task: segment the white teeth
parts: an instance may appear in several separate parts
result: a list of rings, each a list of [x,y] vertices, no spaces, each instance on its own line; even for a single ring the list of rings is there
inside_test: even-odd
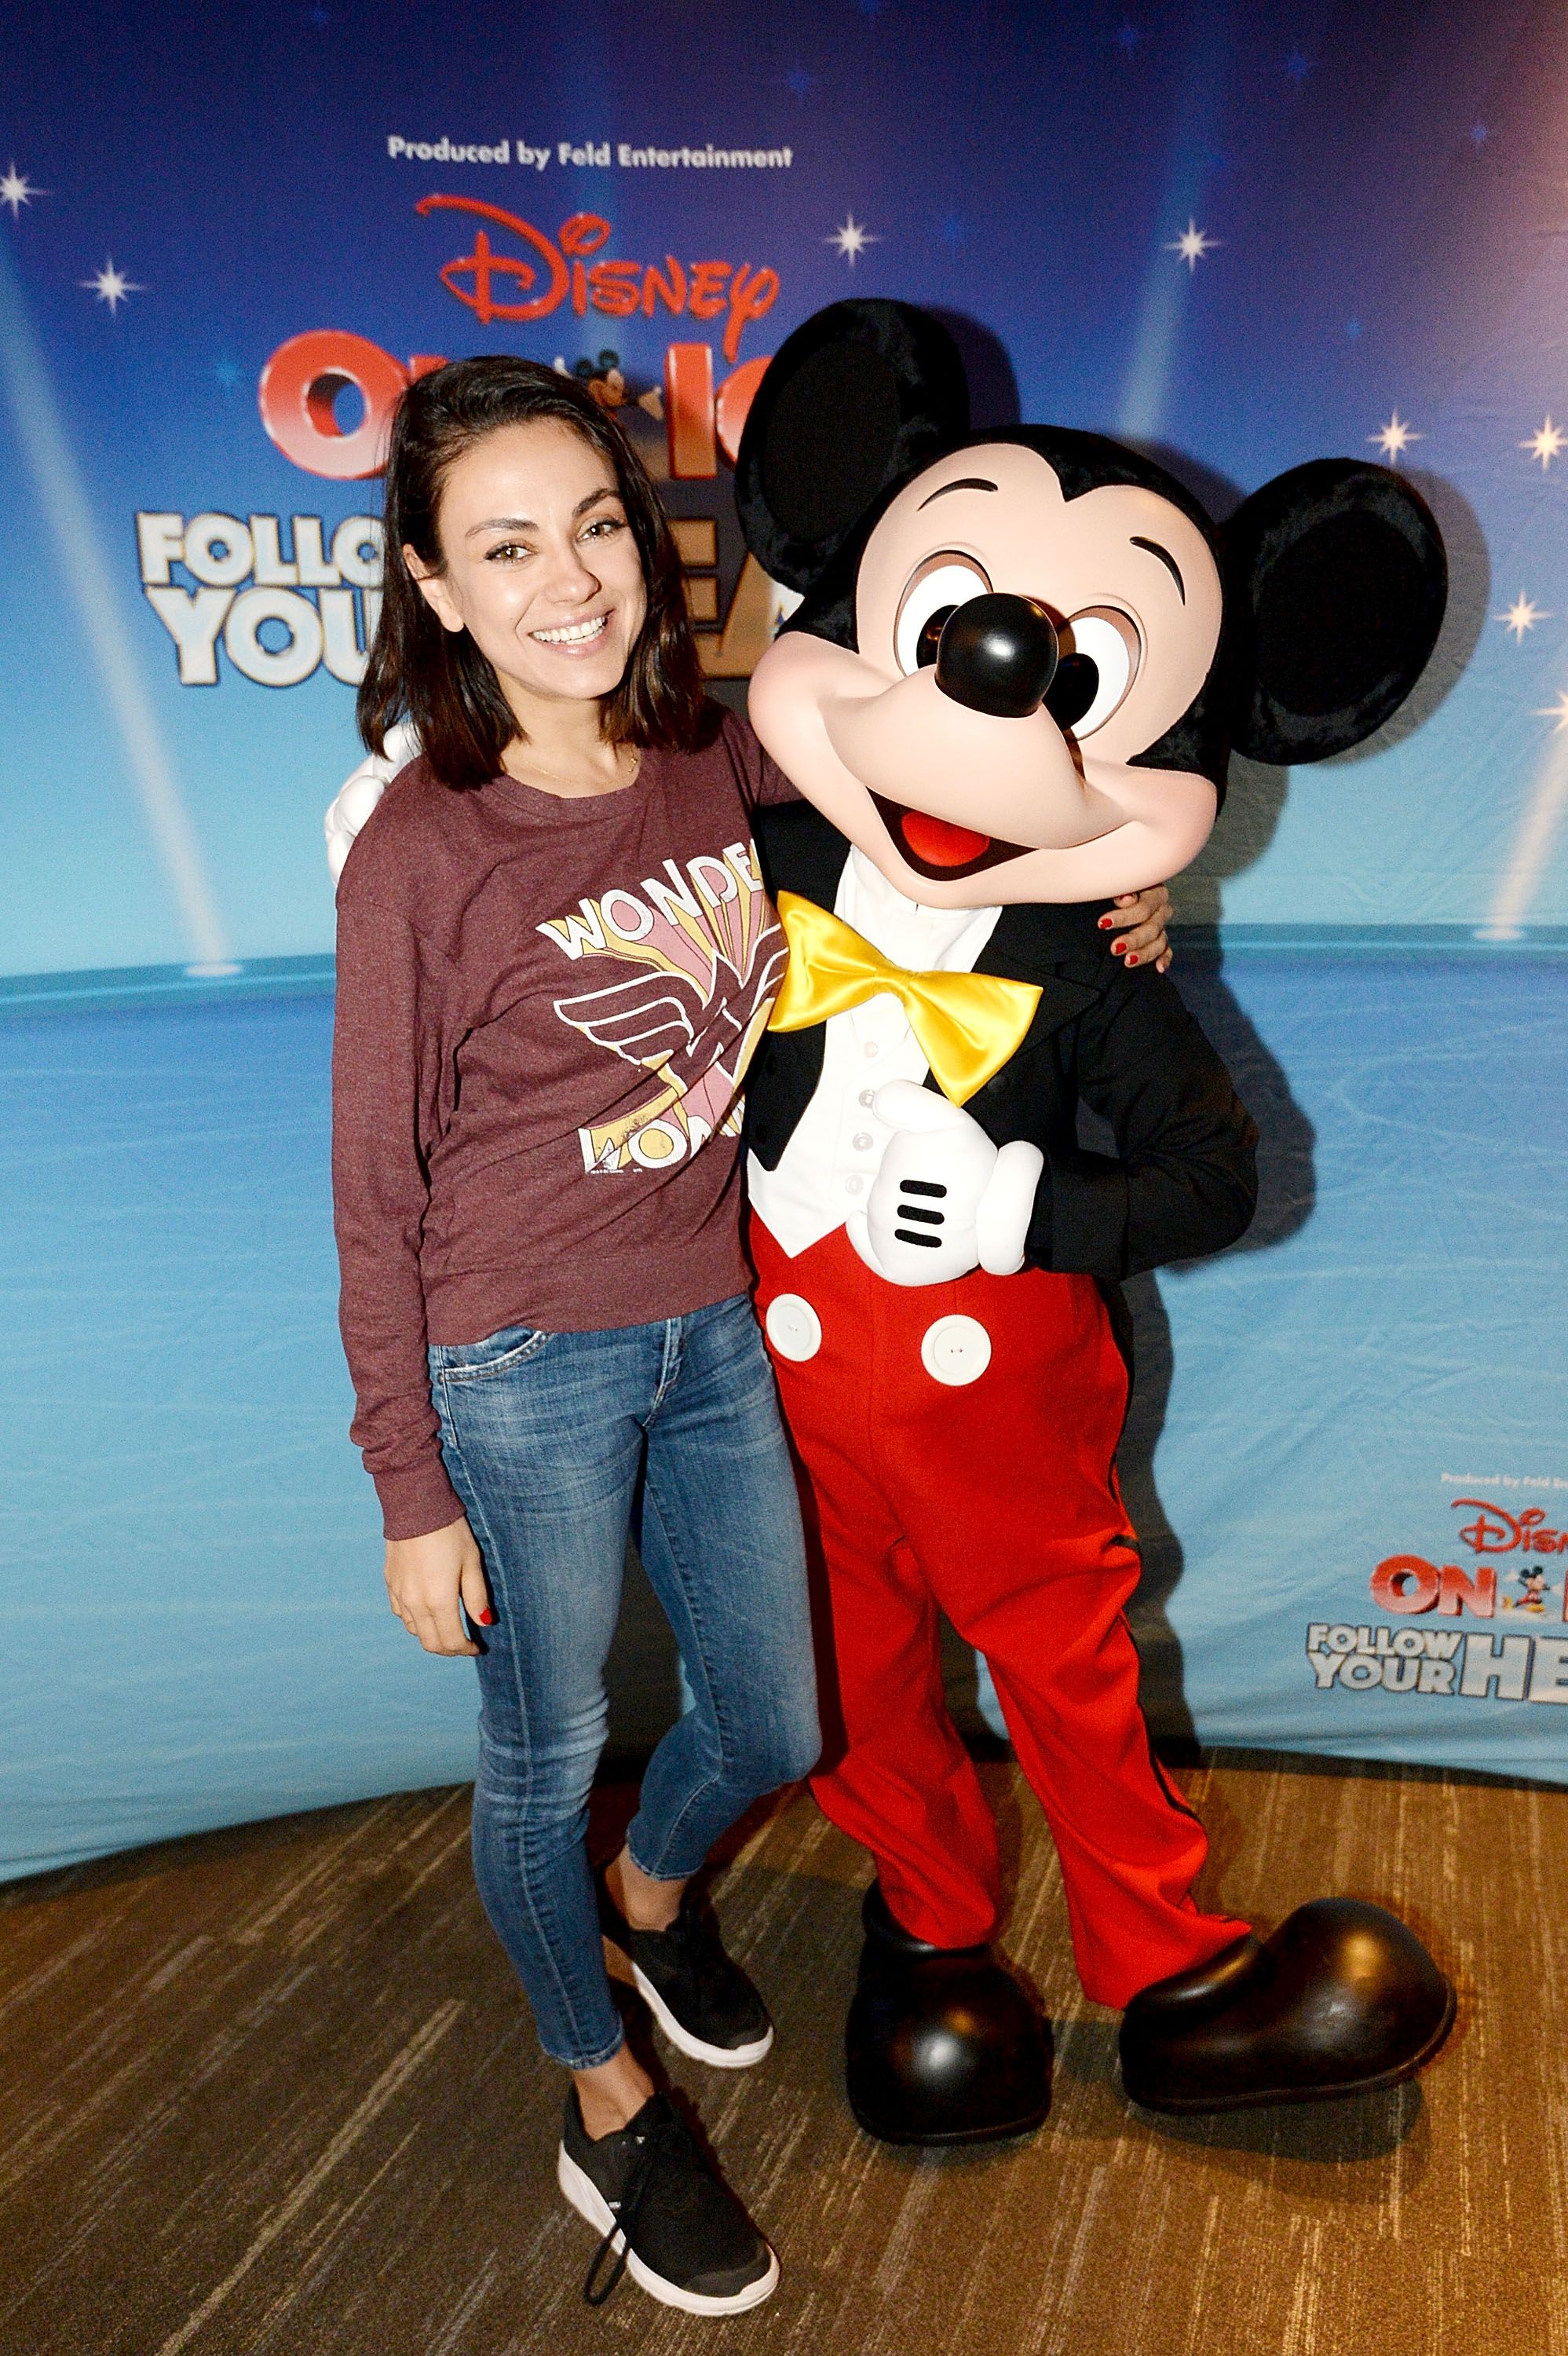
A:
[[[596,637],[607,627],[609,616],[603,615],[584,622],[552,629],[534,631],[531,635],[540,643],[581,643]]]

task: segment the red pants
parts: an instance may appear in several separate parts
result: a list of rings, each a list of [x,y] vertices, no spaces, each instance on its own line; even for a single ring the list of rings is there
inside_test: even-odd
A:
[[[945,1947],[984,1941],[994,1932],[1000,1892],[996,1826],[944,1701],[938,1608],[987,1661],[1018,1758],[1046,1814],[1060,1855],[1078,1972],[1090,1997],[1118,2008],[1151,1981],[1208,1960],[1248,1926],[1195,1910],[1188,1892],[1207,1852],[1201,1825],[1168,1786],[1152,1757],[1137,1697],[1138,1657],[1122,1613],[1140,1569],[1113,1470],[1126,1397],[1126,1373],[1093,1280],[1034,1270],[912,1290],[875,1278],[839,1230],[791,1260],[753,1215],[751,1229],[759,1301],[800,1466],[809,1540],[827,1575],[841,1730],[812,1786],[827,1815],[871,1851],[891,1911],[911,1933]]]

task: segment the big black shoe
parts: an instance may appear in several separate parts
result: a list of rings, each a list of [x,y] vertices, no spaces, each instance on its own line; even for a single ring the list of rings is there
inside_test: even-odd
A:
[[[773,2029],[765,2004],[744,1972],[725,1952],[712,1912],[687,1889],[675,1922],[663,1933],[634,1929],[612,1899],[602,1869],[596,1880],[602,1926],[605,1934],[630,1960],[635,1984],[666,2035],[687,2056],[717,2068],[743,2069],[763,2061],[773,2042]]]
[[[1041,2125],[1049,2110],[1051,2051],[1048,2028],[986,1944],[945,1950],[916,1939],[899,1925],[874,1881],[863,1903],[865,1943],[846,2030],[847,2094],[851,2111],[862,2129],[886,2142],[903,2145],[959,2146],[1026,2134]]]
[[[711,2169],[667,2094],[653,2094],[625,2127],[596,2140],[586,2136],[575,2087],[568,2094],[557,2178],[566,2200],[603,2236],[583,2285],[583,2297],[591,2306],[603,2306],[625,2271],[657,2301],[696,2315],[731,2314],[756,2306],[771,2295],[780,2276],[777,2258],[735,2198]]]
[[[1338,1899],[1313,1901],[1296,1910],[1265,1942],[1248,1933],[1202,1966],[1158,1981],[1135,1997],[1125,2012],[1119,2044],[1124,2089],[1133,2101],[1153,2111],[1186,2115],[1326,2100],[1388,2088],[1414,2074],[1440,2048],[1455,2019],[1455,1991],[1418,1938],[1391,1912],[1363,1901]]]

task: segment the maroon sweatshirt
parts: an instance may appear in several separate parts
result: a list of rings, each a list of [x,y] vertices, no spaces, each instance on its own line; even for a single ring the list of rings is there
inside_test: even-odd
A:
[[[565,800],[503,776],[467,792],[443,787],[421,758],[398,774],[352,849],[339,883],[333,1158],[343,1335],[358,1405],[351,1432],[377,1484],[389,1537],[417,1536],[453,1522],[463,1510],[445,1474],[431,1396],[426,1344],[475,1342],[512,1324],[574,1332],[640,1323],[697,1310],[747,1289],[740,1240],[739,1087],[781,979],[785,948],[751,848],[750,809],[795,795],[742,722],[726,712],[709,747],[692,755],[646,750],[635,785],[607,796]]]

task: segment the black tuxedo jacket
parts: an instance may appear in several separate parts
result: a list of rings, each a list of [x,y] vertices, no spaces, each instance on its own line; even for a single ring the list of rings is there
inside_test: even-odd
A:
[[[1041,1148],[1046,1163],[1025,1248],[1029,1263],[1111,1281],[1169,1261],[1216,1252],[1245,1232],[1256,1205],[1255,1129],[1221,1065],[1170,982],[1151,969],[1125,972],[1097,926],[1098,905],[1005,906],[975,970],[1040,986],[1041,998],[1029,1031],[1013,1056],[965,1106],[996,1144],[1024,1139]],[[746,1141],[764,1167],[774,1168],[816,1089],[824,1060],[824,1025],[765,1035],[752,1060],[746,1088]],[[754,835],[769,892],[794,891],[831,912],[850,845],[810,804],[800,801],[754,811]],[[1080,1100],[1110,1122],[1117,1150],[1114,1156],[1085,1151],[1076,1141]]]

